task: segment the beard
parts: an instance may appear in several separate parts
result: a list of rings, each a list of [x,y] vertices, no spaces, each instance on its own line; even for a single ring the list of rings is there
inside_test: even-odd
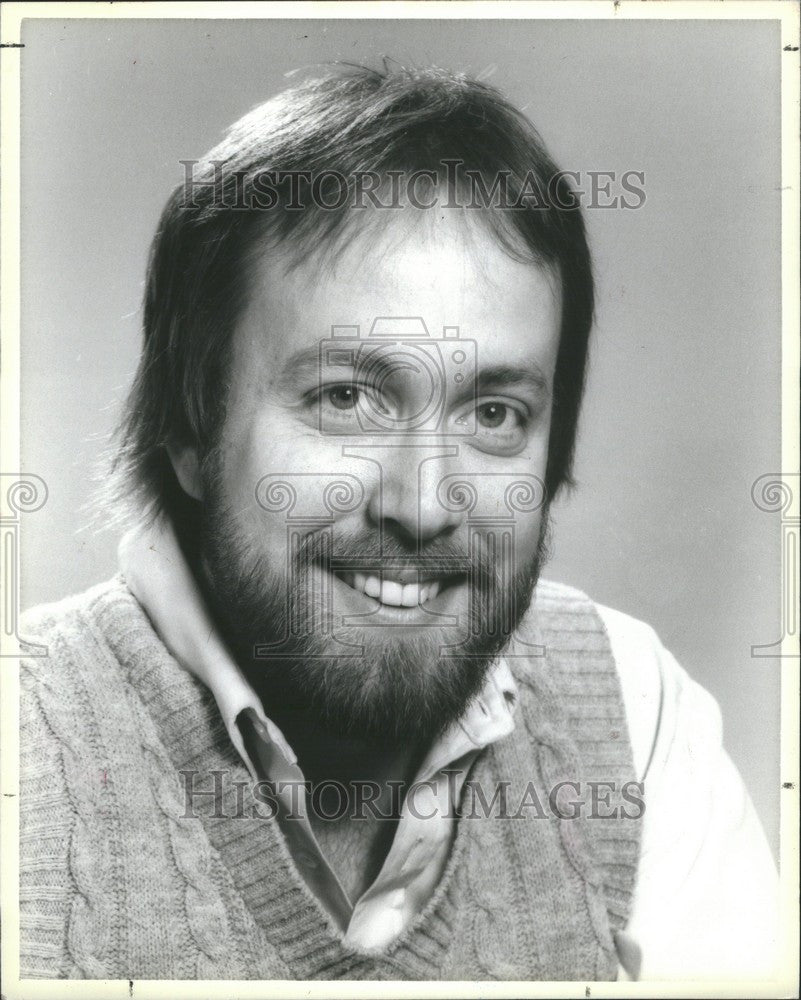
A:
[[[528,564],[516,569],[510,551],[490,532],[473,534],[464,546],[440,537],[414,549],[396,536],[374,530],[355,534],[336,534],[336,525],[297,536],[278,567],[245,540],[222,494],[219,476],[213,475],[207,485],[201,529],[201,574],[210,604],[235,659],[262,700],[267,714],[293,713],[318,730],[339,738],[358,739],[382,748],[430,742],[462,716],[527,611],[547,552],[548,507],[543,507],[536,553]],[[347,623],[333,612],[333,577],[340,565],[368,567],[379,576],[381,566],[416,569],[428,576],[442,576],[466,592],[466,607],[445,624],[406,626],[401,629],[371,626],[367,614],[364,623]]]

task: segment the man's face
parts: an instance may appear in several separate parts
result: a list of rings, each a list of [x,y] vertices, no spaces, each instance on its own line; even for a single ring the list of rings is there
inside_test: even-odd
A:
[[[266,697],[305,707],[321,726],[385,742],[432,737],[464,709],[527,608],[538,571],[546,518],[542,494],[547,459],[553,378],[560,326],[559,284],[547,270],[512,260],[484,227],[466,225],[445,213],[443,218],[361,234],[333,259],[310,258],[293,269],[266,257],[258,267],[252,294],[235,330],[224,429],[202,475],[205,571],[230,644]]]

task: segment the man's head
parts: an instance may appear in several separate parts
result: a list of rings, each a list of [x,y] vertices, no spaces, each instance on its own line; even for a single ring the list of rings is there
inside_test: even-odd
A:
[[[145,347],[125,422],[122,463],[148,505],[171,516],[199,568],[228,640],[269,696],[304,702],[323,723],[374,738],[402,739],[428,736],[460,713],[527,608],[539,568],[549,502],[569,478],[592,313],[592,278],[583,225],[575,201],[531,126],[491,88],[437,71],[381,73],[350,68],[292,90],[246,116],[172,194],[151,253],[145,311]]]

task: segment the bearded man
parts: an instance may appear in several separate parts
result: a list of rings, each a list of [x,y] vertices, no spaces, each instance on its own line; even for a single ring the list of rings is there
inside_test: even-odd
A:
[[[21,907],[23,975],[84,978],[557,980],[765,975],[775,937],[772,861],[743,784],[721,747],[718,709],[643,624],[541,578],[552,499],[569,484],[593,310],[592,265],[578,199],[530,123],[489,86],[438,70],[377,72],[351,67],[306,82],[254,110],[201,162],[184,161],[184,178],[166,205],[149,258],[141,361],[122,424],[112,502],[136,512],[140,525],[120,546],[121,574],[84,594],[28,613],[25,633],[50,651],[23,666]]]

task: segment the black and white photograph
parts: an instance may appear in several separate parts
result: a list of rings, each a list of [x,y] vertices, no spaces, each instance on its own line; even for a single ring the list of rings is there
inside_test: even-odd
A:
[[[799,10],[797,3],[422,3],[4,3],[2,13],[2,623],[2,880],[4,998],[84,996],[798,996],[799,344],[798,208]]]

